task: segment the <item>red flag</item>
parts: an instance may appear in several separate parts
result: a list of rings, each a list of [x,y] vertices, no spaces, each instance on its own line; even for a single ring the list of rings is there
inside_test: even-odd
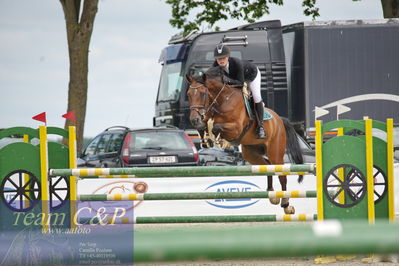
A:
[[[46,112],[43,112],[37,115],[32,117],[32,119],[46,123]]]
[[[62,115],[62,117],[72,121],[76,121],[75,111],[72,111],[68,112],[66,114]]]

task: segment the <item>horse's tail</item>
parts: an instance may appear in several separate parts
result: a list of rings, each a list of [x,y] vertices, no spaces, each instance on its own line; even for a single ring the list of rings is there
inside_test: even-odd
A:
[[[302,151],[299,144],[298,138],[296,132],[294,128],[291,124],[286,118],[282,118],[285,127],[287,139],[287,142],[286,147],[287,153],[291,161],[296,164],[303,164],[303,160]],[[303,179],[303,175],[299,175],[298,182],[301,183]]]

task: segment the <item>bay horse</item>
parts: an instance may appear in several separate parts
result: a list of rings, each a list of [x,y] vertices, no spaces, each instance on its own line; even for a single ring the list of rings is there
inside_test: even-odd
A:
[[[265,108],[272,116],[272,118],[263,122],[264,127],[267,134],[267,139],[256,139],[256,123],[250,118],[245,109],[245,102],[243,97],[242,86],[228,85],[223,70],[220,66],[209,68],[202,76],[185,76],[190,84],[189,88],[187,92],[190,106],[190,122],[200,133],[202,139],[207,128],[207,121],[212,118],[214,121],[212,132],[215,136],[220,135],[220,137],[235,145],[242,144],[242,155],[245,161],[253,165],[276,164],[284,164],[283,157],[286,151],[292,161],[296,164],[303,164],[303,159],[296,132],[288,120],[277,115],[272,109]],[[281,206],[286,214],[291,214],[295,213],[295,208],[289,205],[289,199],[284,197],[281,201]],[[279,179],[282,190],[286,192],[287,186],[287,179],[285,175],[280,175]],[[274,191],[273,186],[273,176],[268,176],[267,191]],[[270,199],[269,197],[270,202],[276,205],[280,203],[280,199]],[[303,176],[299,176],[298,182],[302,182]]]

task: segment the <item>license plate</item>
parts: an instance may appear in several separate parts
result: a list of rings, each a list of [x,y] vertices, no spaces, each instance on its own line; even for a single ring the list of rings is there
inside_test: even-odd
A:
[[[176,161],[176,157],[174,156],[152,156],[154,157],[149,157],[149,162],[153,164],[160,164],[171,163],[175,163]]]

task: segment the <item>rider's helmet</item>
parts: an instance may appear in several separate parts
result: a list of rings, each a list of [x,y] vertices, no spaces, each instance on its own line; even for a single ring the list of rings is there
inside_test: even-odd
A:
[[[223,43],[219,43],[216,47],[214,51],[214,57],[217,58],[221,58],[230,56],[230,50],[227,45],[226,45]]]

